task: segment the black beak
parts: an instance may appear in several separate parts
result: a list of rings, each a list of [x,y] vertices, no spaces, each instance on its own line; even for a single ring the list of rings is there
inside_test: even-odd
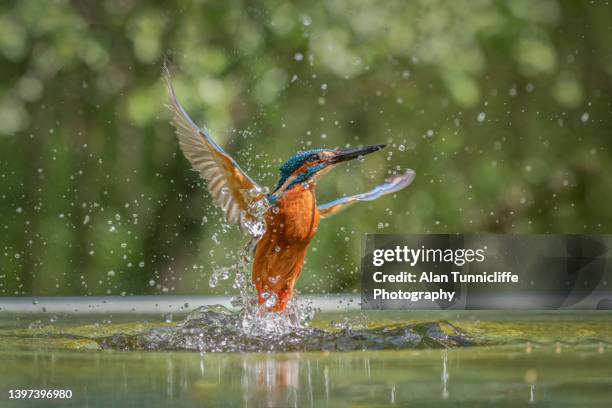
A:
[[[351,148],[347,149],[339,150],[335,156],[330,159],[330,163],[333,164],[361,157],[366,155],[377,151],[382,149],[387,145],[381,144],[376,145],[372,145],[361,148]]]

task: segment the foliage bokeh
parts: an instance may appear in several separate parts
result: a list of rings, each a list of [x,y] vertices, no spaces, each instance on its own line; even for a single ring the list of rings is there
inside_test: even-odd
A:
[[[76,1],[13,0],[0,5],[0,295],[86,295],[168,293],[183,294],[232,292],[229,283],[212,290],[207,283],[213,268],[231,265],[243,240],[237,231],[223,227],[202,183],[180,153],[170,125],[160,73],[164,58],[172,61],[178,96],[197,122],[206,123],[218,142],[259,182],[273,187],[279,164],[299,149],[387,142],[387,151],[335,170],[318,187],[321,202],[368,189],[392,172],[408,167],[418,172],[414,186],[394,197],[356,206],[320,225],[298,288],[306,292],[351,291],[359,287],[358,266],[362,233],[441,232],[505,232],[510,233],[609,232],[612,221],[611,143],[612,15],[607,2],[492,0],[351,2],[347,0],[302,1],[188,1],[142,2],[136,0]]]

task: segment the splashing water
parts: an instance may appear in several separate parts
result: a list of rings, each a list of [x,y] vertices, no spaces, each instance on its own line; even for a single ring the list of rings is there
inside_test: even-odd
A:
[[[246,210],[241,213],[241,225],[250,237],[255,240],[259,240],[264,235],[266,228],[265,219],[265,215],[269,207],[267,199],[263,198],[262,199],[250,201],[250,202]],[[267,188],[262,188],[256,187],[243,193],[247,198],[248,201],[256,197],[266,196],[269,191]]]
[[[434,323],[417,327],[413,325],[368,330],[366,325],[352,327],[348,320],[336,326],[339,331],[326,331],[309,327],[316,311],[309,299],[301,300],[298,295],[289,300],[284,311],[279,313],[269,311],[279,300],[274,293],[261,294],[265,301],[260,305],[258,295],[250,278],[250,269],[257,244],[265,232],[265,215],[269,207],[267,200],[261,199],[252,203],[246,213],[241,216],[242,225],[251,238],[239,254],[238,259],[234,265],[216,270],[211,277],[210,284],[213,288],[220,281],[234,277],[233,287],[239,292],[232,300],[232,304],[239,311],[232,311],[219,305],[201,307],[193,311],[179,324],[168,327],[155,328],[136,335],[118,334],[98,340],[102,348],[160,350],[191,350],[203,352],[259,351],[355,350],[418,347],[445,347],[457,344],[467,344],[468,340],[450,324]],[[250,194],[262,194],[251,190]]]
[[[284,311],[279,314],[268,310],[278,302],[276,295],[269,293],[263,295],[265,302],[259,305],[257,293],[249,277],[252,257],[259,238],[253,237],[240,253],[236,264],[221,271],[225,279],[234,274],[234,288],[238,289],[238,295],[232,299],[232,303],[239,311],[232,311],[220,305],[204,306],[193,311],[178,325],[153,329],[136,335],[119,334],[98,340],[101,347],[126,350],[142,349],[149,350],[190,350],[203,352],[271,351],[353,350],[418,348],[425,347],[448,347],[471,344],[464,334],[448,322],[439,322],[368,329],[366,324],[353,325],[347,320],[332,326],[336,331],[327,331],[309,327],[316,311],[309,299],[302,299],[297,295],[290,299]]]
[[[220,352],[254,352],[331,351],[342,351],[427,348],[444,348],[470,345],[474,343],[459,329],[446,321],[386,326],[369,329],[365,328],[356,329],[348,325],[340,330],[323,330],[299,325],[278,313],[270,313],[254,318],[248,318],[244,311],[234,312],[220,305],[201,307],[192,312],[178,325],[155,328],[133,335],[119,334],[95,339],[103,349],[138,350],[187,350],[205,353]]]
[[[241,334],[254,337],[274,335],[283,335],[307,326],[309,321],[314,317],[315,311],[308,300],[300,301],[297,296],[289,301],[285,310],[281,313],[273,313],[268,311],[277,303],[278,299],[274,293],[263,294],[265,301],[260,306],[255,288],[250,279],[250,270],[256,246],[266,230],[265,215],[269,207],[267,200],[261,199],[250,203],[248,208],[241,216],[241,221],[243,228],[251,238],[244,248],[240,251],[237,262],[233,265],[216,269],[210,278],[209,285],[214,288],[221,281],[234,277],[233,288],[238,289],[238,295],[232,299],[232,305],[240,310],[229,315],[224,312],[224,323],[231,325]],[[250,197],[257,197],[268,192],[260,189],[253,189],[245,192]],[[184,325],[190,326],[200,318],[202,314],[189,315]]]
[[[234,323],[239,331],[246,335],[253,336],[284,335],[294,330],[306,327],[314,316],[315,310],[308,299],[302,301],[298,295],[289,301],[285,310],[281,314],[268,311],[277,303],[278,299],[274,293],[263,293],[265,303],[259,304],[257,293],[250,279],[250,267],[256,244],[256,240],[251,240],[247,246],[240,253],[238,262],[230,268],[235,277],[233,287],[239,290],[239,294],[232,299],[232,305],[240,310],[235,313],[236,319]]]
[[[405,325],[368,329],[367,324],[353,324],[347,320],[332,325],[332,330],[328,331],[309,327],[316,311],[309,299],[301,300],[298,294],[289,300],[283,312],[278,313],[269,311],[280,300],[271,292],[262,294],[264,303],[259,305],[259,297],[249,275],[256,246],[266,230],[265,216],[270,204],[264,198],[250,203],[249,207],[241,216],[241,227],[251,238],[239,253],[235,264],[215,270],[210,279],[210,286],[215,287],[219,281],[233,278],[233,286],[238,292],[231,303],[238,311],[233,311],[219,305],[201,307],[193,311],[182,321],[177,324],[172,323],[172,317],[165,317],[165,322],[171,326],[153,328],[135,335],[119,334],[96,339],[101,347],[125,350],[190,350],[203,352],[264,351],[359,350],[372,349],[392,349],[434,347],[448,347],[471,344],[464,334],[447,322],[438,322],[415,325]],[[263,191],[248,191],[254,197],[262,197]]]

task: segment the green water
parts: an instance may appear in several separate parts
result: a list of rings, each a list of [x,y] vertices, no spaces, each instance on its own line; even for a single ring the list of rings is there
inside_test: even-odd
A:
[[[0,315],[0,406],[178,407],[243,406],[253,407],[390,406],[497,406],[612,407],[612,315],[606,312],[536,312],[532,313],[494,312],[428,312],[374,313],[349,312],[340,314],[320,314],[313,325],[328,330],[340,330],[341,325],[330,325],[330,321],[373,327],[394,327],[399,324],[445,319],[463,331],[477,346],[436,349],[371,350],[352,352],[239,353],[157,352],[100,350],[95,338],[113,333],[134,333],[153,327],[175,325],[161,321],[161,317],[109,316],[60,316],[52,325],[46,326],[40,316],[21,317]],[[73,397],[69,400],[21,401],[8,399],[9,388],[31,388],[72,389]]]

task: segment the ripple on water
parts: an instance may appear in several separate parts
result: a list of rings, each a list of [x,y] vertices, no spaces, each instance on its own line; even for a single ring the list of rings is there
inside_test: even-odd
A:
[[[117,334],[97,340],[103,348],[126,350],[188,350],[202,352],[260,352],[321,351],[389,350],[423,348],[440,348],[472,345],[470,339],[456,327],[445,321],[410,324],[393,325],[370,329],[352,329],[349,325],[338,331],[329,331],[307,327],[294,326],[289,330],[277,330],[283,323],[284,315],[269,313],[258,317],[260,320],[258,330],[253,330],[252,316],[245,317],[244,311],[234,312],[220,305],[199,307],[176,326],[156,328],[134,335]]]

